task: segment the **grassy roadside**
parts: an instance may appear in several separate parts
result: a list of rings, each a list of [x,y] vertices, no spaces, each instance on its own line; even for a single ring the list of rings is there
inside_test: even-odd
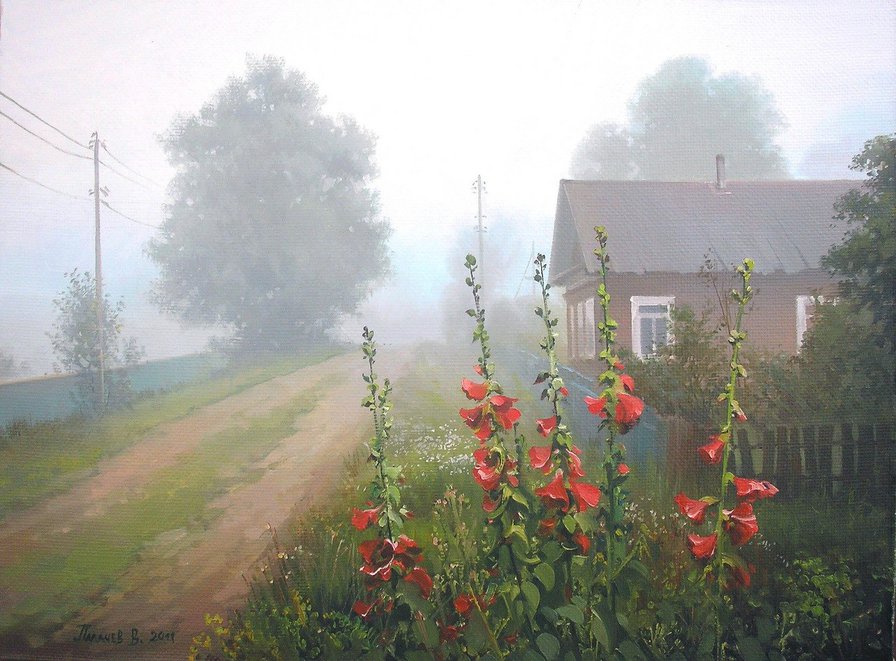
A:
[[[235,487],[252,483],[261,478],[265,471],[252,467],[295,431],[296,419],[313,409],[321,393],[302,392],[282,406],[255,417],[238,417],[228,429],[208,436],[192,451],[179,458],[177,464],[155,472],[151,482],[100,512],[83,526],[48,531],[28,544],[28,551],[15,562],[0,569],[0,580],[8,606],[0,614],[0,641],[14,642],[9,638],[42,640],[87,605],[99,602],[111,594],[133,589],[128,580],[141,580],[148,573],[163,576],[173,554],[198,540],[221,512],[212,506],[215,499]],[[140,560],[141,571],[135,579],[127,579],[127,571]]]
[[[228,367],[220,373],[171,391],[139,397],[130,407],[113,412],[99,420],[73,417],[58,421],[11,425],[0,432],[0,521],[11,511],[32,505],[47,497],[60,493],[87,475],[103,460],[130,446],[139,438],[159,425],[180,419],[196,409],[216,402],[266,381],[327,359],[342,352],[342,349],[319,349],[300,356],[296,355],[265,358],[259,365]]]

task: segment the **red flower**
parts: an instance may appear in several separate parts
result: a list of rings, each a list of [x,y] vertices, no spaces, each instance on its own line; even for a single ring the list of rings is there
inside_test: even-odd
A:
[[[732,510],[723,510],[723,513],[728,519],[725,524],[725,528],[730,535],[734,545],[739,546],[745,544],[759,529],[757,520],[753,510],[752,504],[748,502],[741,502]]]
[[[773,485],[766,481],[761,481],[752,479],[735,477],[734,480],[737,496],[745,502],[751,503],[757,499],[762,499],[771,497],[778,493],[778,489]]]
[[[429,599],[433,585],[432,579],[424,569],[419,567],[416,567],[403,578],[407,582],[412,583],[418,586],[424,599]]]
[[[536,420],[536,427],[538,432],[544,437],[547,438],[557,425],[557,421],[556,416],[552,416],[552,417]]]
[[[751,573],[755,568],[750,565],[746,569],[739,566],[730,566],[729,569],[731,579],[726,586],[728,590],[740,587],[749,587],[751,583]]]
[[[578,448],[574,447],[572,451],[567,452],[567,456],[569,467],[569,474],[570,480],[581,478],[585,476],[582,466],[581,460],[578,454]]]
[[[541,498],[547,507],[557,506],[563,512],[567,511],[570,505],[568,492],[564,485],[564,478],[562,470],[557,470],[555,474],[555,478],[547,485],[534,491],[535,495]]]
[[[620,374],[620,380],[624,389],[629,393],[634,393],[634,380],[632,376],[625,374]]]
[[[697,559],[705,559],[711,557],[714,553],[716,547],[717,535],[714,533],[708,536],[702,536],[694,534],[689,534],[687,538],[687,544],[689,549]]]
[[[591,543],[589,538],[581,531],[577,531],[572,538],[579,548],[581,555],[587,555]]]
[[[502,395],[494,395],[490,400],[492,412],[497,422],[506,430],[511,429],[513,425],[521,416],[521,412],[512,406],[518,399],[509,397]]]
[[[379,513],[382,508],[382,506],[374,508],[362,510],[353,507],[353,513],[351,519],[351,524],[357,529],[362,531],[378,521]]]
[[[492,500],[489,496],[487,491],[483,496],[482,508],[485,512],[490,513],[494,512],[497,509],[501,502],[500,495],[496,500]]]
[[[569,393],[568,389],[564,386],[565,387],[561,387],[559,391],[562,396],[564,397],[568,397]]]
[[[623,392],[617,394],[617,404],[615,414],[615,421],[626,431],[633,426],[639,419],[643,411],[644,405],[643,401],[633,395]]]
[[[476,364],[473,368],[476,373],[481,376],[483,376],[483,370],[481,365],[480,364]]]
[[[460,627],[453,625],[446,625],[440,622],[438,623],[439,633],[439,637],[440,643],[456,641],[460,634]]]
[[[584,400],[590,413],[594,415],[598,415],[602,418],[606,419],[608,416],[605,409],[606,405],[606,397],[595,398],[591,397],[585,397]]]
[[[462,390],[469,400],[482,401],[487,396],[489,383],[487,382],[481,383],[476,383],[468,379],[463,379],[461,384]]]
[[[747,421],[747,417],[743,410],[737,409],[734,413],[734,419],[738,422],[742,423]],[[749,585],[749,582],[746,584]]]
[[[537,532],[538,535],[544,537],[549,537],[553,532],[557,525],[557,520],[553,518],[544,519],[539,522],[539,526]]]
[[[464,615],[469,612],[473,603],[471,597],[464,593],[455,598],[453,604],[457,614]]]
[[[721,461],[725,444],[719,435],[714,435],[710,437],[710,442],[698,449],[700,456],[707,465],[712,464],[717,464]]]
[[[365,562],[359,570],[371,580],[388,581],[391,577],[393,564],[398,544],[388,539],[373,538],[360,543],[358,547],[359,552]]]
[[[600,500],[601,494],[599,488],[593,485],[576,481],[570,478],[570,489],[575,499],[578,511],[584,511],[591,507],[596,507]]]
[[[553,465],[551,464],[552,448],[549,446],[534,446],[529,449],[530,466],[541,471],[545,474],[549,474]]]
[[[688,497],[681,491],[674,499],[682,514],[693,522],[699,524],[704,522],[706,510],[709,507],[710,503],[700,500],[695,500]]]
[[[486,491],[490,492],[498,487],[502,477],[506,477],[508,483],[514,486],[518,486],[518,477],[512,473],[516,467],[516,461],[509,459],[502,460],[501,455],[497,450],[480,447],[473,454],[475,461],[473,471],[474,480]]]
[[[624,476],[630,473],[630,468],[624,463],[620,463],[617,468],[618,473],[620,476]]]
[[[379,604],[379,599],[373,603],[369,604],[358,600],[353,603],[352,611],[364,619],[369,617],[374,608]]]
[[[471,409],[460,409],[460,415],[467,426],[471,428],[480,441],[485,441],[492,435],[492,428],[490,420],[485,414],[485,409],[486,405],[483,404],[479,406]]]

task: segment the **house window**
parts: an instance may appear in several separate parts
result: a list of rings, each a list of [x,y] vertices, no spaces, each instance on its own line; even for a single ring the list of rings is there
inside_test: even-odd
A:
[[[826,299],[822,296],[814,296],[802,295],[796,297],[796,347],[798,353],[802,348],[807,330],[812,327],[812,319],[815,313],[815,309],[817,305],[825,303]]]
[[[595,357],[595,332],[594,309],[594,299],[590,298],[568,306],[569,352],[570,358],[577,359],[589,359]]]
[[[674,297],[668,296],[649,297],[645,296],[632,296],[631,300],[632,322],[632,349],[640,358],[645,358],[655,355],[657,348],[670,343],[670,325],[671,321],[670,312],[674,304]]]

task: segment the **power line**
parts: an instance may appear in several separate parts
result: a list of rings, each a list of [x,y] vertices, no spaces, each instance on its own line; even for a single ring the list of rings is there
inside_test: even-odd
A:
[[[89,199],[85,197],[73,195],[46,185],[37,180],[22,174],[1,162],[0,163],[0,167],[23,179],[41,187],[56,193],[76,200],[89,201]]]
[[[0,115],[31,135],[42,141],[56,150],[65,154],[90,161],[93,159],[85,155],[72,152],[62,148],[53,143],[36,133],[21,124],[13,118],[0,110]]]
[[[127,170],[135,175],[140,177],[159,188],[163,188],[162,186],[151,179],[140,173],[131,168],[119,159],[113,154],[110,151],[104,142],[100,144],[104,150],[114,161]]]
[[[116,209],[112,207],[104,200],[100,200],[101,204],[108,208],[109,210],[125,219],[137,224],[141,225],[155,229],[160,229],[160,227],[155,225],[138,220],[121,212]]]
[[[0,92],[0,96],[7,99],[26,112],[76,145],[84,149],[89,149],[89,147],[79,142],[52,124],[48,122],[34,112],[30,110],[11,97],[1,91]]]
[[[131,182],[145,190],[152,190],[141,182],[117,170],[113,167],[101,159],[97,159],[99,163],[110,170],[110,171],[126,180]]]

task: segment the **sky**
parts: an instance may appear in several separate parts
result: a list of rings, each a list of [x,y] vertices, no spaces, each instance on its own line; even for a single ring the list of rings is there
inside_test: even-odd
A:
[[[778,138],[792,175],[801,178],[842,178],[857,176],[845,167],[867,138],[896,129],[896,4],[877,0],[768,1],[764,0],[431,2],[427,1],[244,1],[3,0],[0,30],[0,90],[82,143],[97,130],[109,151],[131,169],[108,162],[142,186],[103,169],[109,204],[142,225],[104,210],[102,233],[105,289],[125,301],[125,334],[137,336],[152,359],[201,349],[210,330],[186,328],[156,311],[147,294],[158,271],[143,250],[163,219],[164,187],[172,175],[158,140],[179,114],[195,113],[230,77],[245,72],[247,54],[278,56],[318,85],[330,114],[348,114],[377,136],[378,189],[383,213],[392,225],[393,276],[346,326],[370,322],[386,342],[440,335],[432,310],[450,278],[463,277],[446,258],[464,244],[475,247],[476,197],[470,186],[480,173],[486,182],[487,243],[502,241],[500,228],[514,226],[519,242],[510,251],[518,261],[506,281],[516,286],[532,247],[548,254],[558,181],[568,175],[571,153],[591,125],[605,121],[625,122],[627,103],[639,82],[671,58],[692,55],[707,59],[715,74],[734,72],[757,77],[772,94],[788,125]],[[54,320],[53,301],[71,269],[94,270],[93,203],[72,199],[0,170],[0,347],[41,374],[53,368],[48,332]],[[92,162],[58,152],[0,116],[0,162],[67,195],[85,198],[93,183]],[[78,152],[79,148],[0,96],[0,111],[59,146]]]

